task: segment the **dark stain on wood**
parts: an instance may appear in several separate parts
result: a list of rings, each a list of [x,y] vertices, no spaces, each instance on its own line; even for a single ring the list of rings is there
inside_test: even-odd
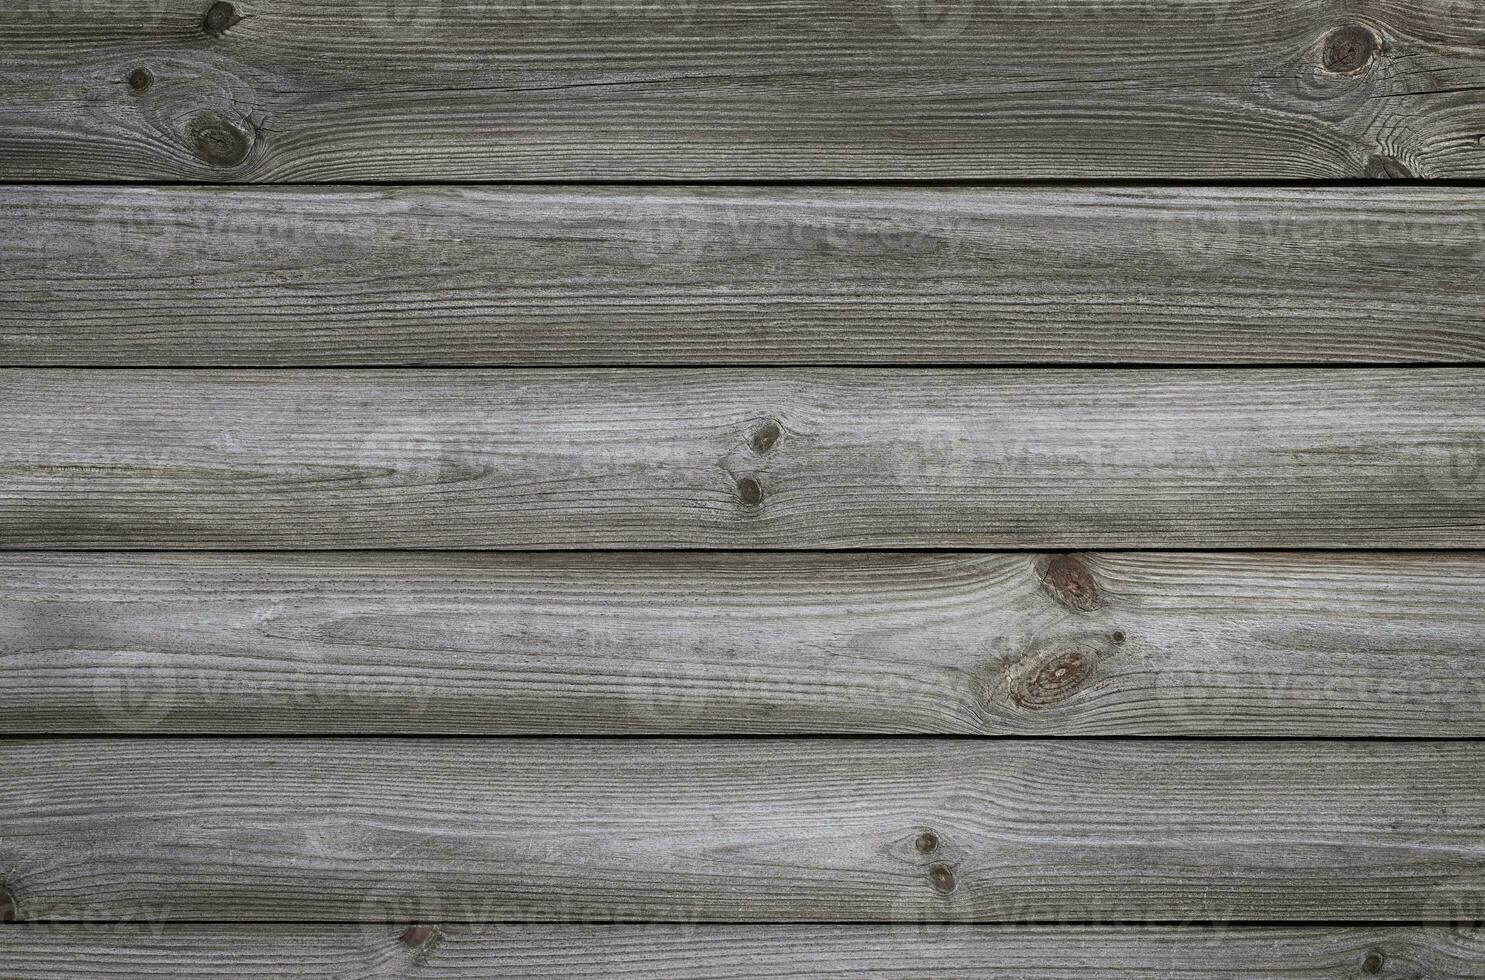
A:
[[[1076,611],[1090,612],[1103,606],[1103,598],[1094,575],[1083,559],[1073,554],[1056,554],[1040,557],[1036,563],[1041,585],[1044,592],[1063,605]]]

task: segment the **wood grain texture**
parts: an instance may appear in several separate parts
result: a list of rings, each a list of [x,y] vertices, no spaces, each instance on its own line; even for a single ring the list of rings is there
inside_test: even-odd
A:
[[[1470,189],[1420,187],[998,189],[810,188],[150,188],[1,186],[0,358],[12,366],[575,365],[1001,364],[1072,363],[1478,362],[1485,357],[1485,207]]]
[[[459,922],[538,921],[777,922],[1323,920],[1463,921],[1485,890],[1485,769],[1472,742],[1167,740],[288,740],[216,739],[21,740],[0,745],[0,865],[19,920]]]
[[[157,0],[125,6],[80,2],[8,4],[0,19],[0,88],[11,94],[0,117],[0,179],[147,179],[289,181],[466,179],[1187,178],[1485,177],[1482,27],[1477,4],[1460,0],[1209,0],[1175,4],[1130,0],[1030,2],[796,0],[555,2],[448,0],[241,0],[237,23],[204,24],[205,0]]]
[[[201,555],[12,554],[0,556],[0,717],[10,733],[120,732],[506,734],[868,734],[1485,736],[1485,553],[984,555],[612,553]],[[1074,596],[1057,588],[1076,581],[1086,589]]]
[[[0,374],[0,410],[9,428],[0,449],[0,545],[9,548],[797,548],[950,546],[1034,548],[1215,547],[1479,547],[1485,544],[1485,373],[1463,369],[1306,371],[531,370],[527,371],[88,371],[15,369]]]
[[[1159,977],[1168,980],[1333,980],[1345,978],[1468,980],[1485,970],[1485,938],[1472,927],[1257,927],[817,926],[443,926],[425,934],[397,926],[179,925],[171,926],[56,926],[0,929],[0,952],[9,980],[115,980],[124,970],[132,980],[173,980],[181,976],[251,980],[410,978],[429,980],[587,977],[596,980],[802,980],[843,975],[879,980],[909,976],[1034,977],[1040,980],[1083,980],[1088,976]]]

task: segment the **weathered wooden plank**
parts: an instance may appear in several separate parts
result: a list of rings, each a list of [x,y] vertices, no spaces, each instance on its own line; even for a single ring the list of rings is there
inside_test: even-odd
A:
[[[1159,977],[1171,980],[1334,980],[1338,977],[1475,978],[1485,969],[1485,937],[1473,927],[1254,927],[936,926],[932,927],[828,926],[521,925],[424,927],[260,925],[58,926],[0,929],[0,952],[9,980],[112,980],[125,971],[134,980],[228,977],[238,980],[295,980],[305,978],[417,977],[421,980],[478,980],[491,977],[680,980],[782,980],[844,975],[882,980],[907,976],[1034,977],[1044,980],[1083,980],[1091,975]]]
[[[213,7],[204,0],[159,0],[133,5],[35,2],[8,3],[0,17],[0,87],[11,94],[0,117],[0,179],[293,180],[655,178],[1150,178],[1485,177],[1482,29],[1479,6],[1469,0],[1213,0],[1168,5],[1136,0],[1064,0],[1054,3],[917,2],[621,0],[593,4],[526,0],[334,0],[245,0]]]
[[[17,919],[482,922],[507,921],[1115,921],[1339,919],[1455,921],[1485,890],[1485,773],[1476,744],[1456,741],[1030,740],[524,740],[210,739],[21,740],[0,745],[0,866]]]
[[[941,734],[1483,736],[1485,724],[1485,553],[961,555],[689,553],[343,554],[11,554],[0,557],[0,715],[8,732],[657,734],[934,733]]]
[[[8,430],[0,449],[0,545],[10,548],[333,548],[337,547],[532,548],[939,546],[1045,548],[1197,546],[1478,547],[1485,544],[1485,372],[1463,369],[1310,371],[548,370],[512,371],[90,371],[19,369],[0,374],[0,409]]]
[[[1473,189],[1419,187],[1000,189],[811,188],[148,188],[1,186],[0,358],[12,365],[451,365],[1108,363],[1453,362],[1485,359],[1485,207]]]

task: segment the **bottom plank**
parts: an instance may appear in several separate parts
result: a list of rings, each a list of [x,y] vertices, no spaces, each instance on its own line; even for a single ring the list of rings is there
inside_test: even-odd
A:
[[[1485,892],[1485,772],[1478,743],[1438,741],[1045,740],[215,739],[29,740],[0,743],[0,898],[20,921],[551,922],[893,922],[1459,921],[1478,918]]]
[[[1485,973],[1485,933],[1477,927],[1244,927],[950,927],[930,928],[851,926],[567,926],[379,927],[246,925],[149,927],[25,926],[0,929],[0,958],[7,980],[151,980],[182,977],[275,980],[403,977],[433,980],[513,977],[612,980],[730,980],[840,976],[871,978],[934,977],[1035,977],[1041,980],[1081,980],[1091,975],[1292,980],[1379,977],[1476,978]]]

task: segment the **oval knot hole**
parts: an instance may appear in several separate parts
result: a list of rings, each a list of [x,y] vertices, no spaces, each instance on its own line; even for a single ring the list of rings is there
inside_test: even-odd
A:
[[[956,878],[952,870],[946,864],[933,864],[929,869],[929,878],[934,890],[941,894],[948,894],[953,892],[957,886]]]

